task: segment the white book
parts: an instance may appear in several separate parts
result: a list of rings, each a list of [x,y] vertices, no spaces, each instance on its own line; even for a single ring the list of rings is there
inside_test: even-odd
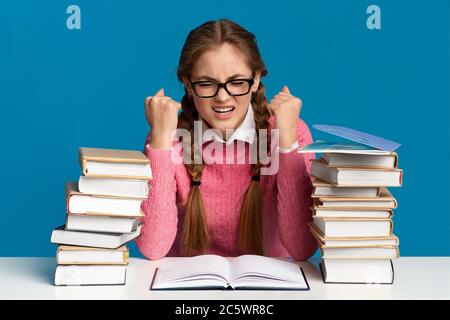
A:
[[[58,265],[128,265],[129,252],[126,246],[123,246],[117,249],[108,249],[96,248],[73,246],[59,245],[56,256]]]
[[[91,231],[96,232],[119,233],[130,233],[138,227],[139,221],[133,218],[125,218],[104,216],[84,215],[80,215],[68,214],[66,221],[66,230]]]
[[[56,267],[55,278],[55,286],[89,285],[124,285],[126,282],[126,266],[118,265],[60,265]]]
[[[381,210],[359,210],[342,208],[338,208],[314,207],[313,210],[313,216],[321,217],[338,218],[371,218],[386,219],[392,217],[393,211],[389,209]]]
[[[379,187],[338,187],[320,182],[320,183],[313,182],[314,188],[312,196],[313,198],[322,197],[365,197],[369,198],[370,197],[374,198],[379,196],[379,191],[380,193]]]
[[[103,178],[87,176],[80,176],[78,184],[79,191],[82,193],[97,195],[101,195],[123,197],[130,197],[146,199],[148,196],[150,187],[148,181],[144,180],[134,179]]]
[[[53,230],[51,237],[51,243],[70,245],[114,249],[118,248],[134,239],[140,235],[142,225],[139,225],[135,231],[126,234],[114,233],[105,233],[81,231],[76,231],[66,230],[64,225]]]
[[[392,195],[386,188],[382,187],[380,190],[380,195],[375,198],[351,197],[322,197],[313,199],[317,207],[330,208],[348,208],[346,209],[355,208],[362,208],[395,209],[397,206],[397,201]]]
[[[68,182],[66,185],[67,209],[68,213],[114,216],[125,217],[144,217],[140,207],[143,200],[135,198],[126,198],[111,196],[105,196],[86,194],[79,192],[76,182]]]
[[[333,167],[327,166],[322,160],[311,160],[311,175],[318,179],[336,186],[367,187],[378,187],[385,186],[398,187],[402,185],[402,169],[367,169],[359,168],[337,167]]]
[[[315,227],[314,223],[309,223],[310,230],[312,234],[317,240],[319,246],[324,247],[346,248],[349,247],[370,247],[387,246],[391,247],[399,245],[399,240],[397,236],[393,235],[386,237],[326,237]]]
[[[395,246],[391,247],[350,247],[346,248],[326,247],[320,247],[323,259],[395,259],[399,257],[398,247]]]
[[[86,172],[91,176],[95,176],[102,177],[111,176],[128,178],[131,177],[151,179],[150,166],[149,164],[120,163],[112,163],[92,161],[86,161]]]
[[[262,289],[285,290],[309,290],[308,284],[301,268],[293,262],[281,259],[252,255],[245,255],[230,259],[215,255],[201,255],[199,256],[165,261],[155,273],[151,288],[152,290],[173,289],[222,289],[226,288],[237,289]]]
[[[398,155],[394,152],[390,154],[374,154],[370,155],[364,154],[356,154],[334,153],[324,153],[322,157],[327,165],[331,166],[342,167],[368,167],[381,168],[392,169],[396,168],[398,159]]]
[[[313,217],[314,226],[326,237],[387,237],[392,235],[392,221],[389,219],[369,219],[337,218],[333,218]]]
[[[142,152],[133,150],[119,150],[111,149],[89,148],[83,147],[79,149],[79,158],[83,175],[88,176],[122,178],[140,179],[147,180],[152,179],[152,174],[150,164],[148,159]]]
[[[393,209],[397,208],[397,202],[395,199],[387,200],[378,200],[374,201],[366,200],[358,200],[354,199],[350,200],[346,200],[342,199],[338,200],[335,199],[333,200],[325,198],[320,198],[316,202],[318,207],[323,208],[369,208],[373,209],[377,208],[382,209]]]
[[[398,238],[394,237],[385,237],[387,238],[372,239],[364,238],[342,239],[325,239],[321,242],[324,246],[333,247],[340,247],[344,248],[349,247],[362,247],[385,246],[394,246],[398,245]]]
[[[358,260],[332,259],[324,259],[320,264],[323,279],[325,283],[350,283],[373,284],[392,284],[394,281],[394,268],[391,260],[378,260],[374,259]]]

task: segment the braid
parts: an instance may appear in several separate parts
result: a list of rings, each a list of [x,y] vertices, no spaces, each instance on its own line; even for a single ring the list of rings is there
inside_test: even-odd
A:
[[[249,187],[246,192],[241,210],[239,230],[239,244],[242,250],[251,252],[260,255],[264,255],[263,222],[263,193],[260,180],[261,169],[262,165],[259,158],[259,145],[261,140],[260,133],[260,129],[267,129],[269,125],[269,112],[267,108],[267,101],[265,97],[265,90],[264,86],[261,82],[252,99],[252,105],[255,116],[255,128],[258,135],[257,142],[257,163],[252,166],[252,180]],[[268,146],[270,146],[270,135],[268,135]]]
[[[258,147],[259,149],[259,144],[262,140],[260,136],[260,129],[269,129],[269,119],[270,115],[269,111],[267,107],[268,104],[265,95],[265,88],[261,81],[257,90],[252,98],[252,104],[255,116],[255,128],[257,132],[258,136]],[[256,154],[258,155],[257,162],[253,167],[253,175],[257,174],[260,175],[260,169],[262,166],[260,162],[259,156],[259,152]],[[267,147],[270,148],[266,151],[267,153],[270,151],[271,137],[268,131],[267,133]]]
[[[206,249],[208,242],[208,234],[204,203],[200,191],[200,183],[204,166],[203,162],[197,165],[194,161],[195,154],[197,157],[201,148],[196,142],[194,138],[194,122],[197,118],[198,114],[192,102],[187,93],[182,97],[182,113],[179,118],[179,127],[190,130],[191,140],[191,148],[190,152],[191,164],[185,165],[193,183],[186,204],[186,208],[182,236],[182,247],[185,254],[200,253]]]

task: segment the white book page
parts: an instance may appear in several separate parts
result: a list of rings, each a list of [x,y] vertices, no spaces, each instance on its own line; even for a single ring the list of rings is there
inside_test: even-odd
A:
[[[82,266],[70,265],[68,266],[58,266],[55,275],[55,285],[88,285],[125,284],[126,280],[126,266],[92,266],[84,265]]]
[[[198,287],[218,285],[224,286],[228,283],[229,275],[229,263],[227,259],[216,255],[200,255],[200,256],[178,259],[169,260],[164,262],[158,269],[153,287],[154,288],[170,288],[193,287]]]
[[[136,219],[124,218],[115,218],[107,216],[68,215],[66,222],[66,230],[74,230],[100,232],[123,233],[129,233],[133,231],[137,225]]]
[[[83,193],[98,195],[114,196],[125,197],[136,197],[147,198],[150,188],[147,180],[130,179],[118,178],[101,178],[86,176],[80,176],[78,184],[79,191]]]
[[[361,185],[364,186],[395,186],[399,185],[400,177],[400,171],[372,171],[358,170],[354,171],[348,170],[340,170],[339,173],[339,179],[342,184],[345,184],[357,186]]]
[[[324,156],[329,159],[332,165],[362,166],[369,166],[380,167],[393,168],[395,163],[395,159],[393,155],[374,155],[352,154],[353,155],[345,154],[331,154]]]
[[[76,194],[71,196],[69,200],[69,209],[71,213],[85,213],[89,212],[102,213],[112,215],[135,216],[140,216],[141,212],[140,208],[142,200],[141,199],[121,198],[116,198],[96,197],[81,195]]]
[[[315,215],[318,217],[342,217],[365,218],[389,218],[390,216],[390,211],[378,210],[366,210],[362,211],[346,210],[320,210],[320,209],[315,211]]]
[[[375,198],[378,197],[378,187],[366,188],[351,188],[353,187],[343,188],[325,187],[317,186],[313,195],[316,196],[328,196],[351,197],[371,197]]]
[[[329,260],[321,260],[324,267],[325,282],[347,283],[391,283],[393,280],[393,272],[390,260],[338,260],[331,259]]]
[[[127,176],[150,177],[152,176],[151,168],[149,164],[125,163],[112,163],[106,162],[88,161],[86,162],[87,174],[95,175],[110,175]]]
[[[292,262],[276,258],[265,257],[256,255],[243,255],[232,260],[231,265],[231,276],[233,287],[243,286],[264,287],[297,288],[307,288],[307,285],[300,269],[298,265]]]
[[[393,201],[386,201],[323,201],[322,207],[354,207],[360,207],[391,208],[395,206]]]
[[[334,247],[351,247],[378,246],[382,245],[389,246],[393,246],[397,245],[397,244],[396,240],[392,239],[373,239],[366,240],[355,239],[351,240],[324,240],[325,246]]]
[[[124,263],[124,253],[121,251],[99,251],[101,250],[93,251],[86,251],[83,250],[79,251],[60,251],[58,254],[58,264],[93,264],[98,263],[109,264]]]
[[[390,227],[391,225],[389,220],[375,220],[369,221],[347,220],[339,220],[335,221],[325,221],[326,227],[325,225],[326,231],[324,235],[334,237],[367,237],[371,236],[376,237],[383,237],[390,236]]]
[[[368,259],[395,259],[397,255],[397,252],[395,248],[357,248],[323,248],[322,259],[331,259],[335,258],[346,259],[359,259],[363,258]]]

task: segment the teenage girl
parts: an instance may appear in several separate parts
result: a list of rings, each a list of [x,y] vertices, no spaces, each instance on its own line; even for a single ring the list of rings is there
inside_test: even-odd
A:
[[[149,159],[153,174],[149,196],[140,206],[145,216],[140,236],[135,240],[139,249],[148,259],[159,259],[165,256],[185,256],[210,253],[225,256],[235,256],[243,254],[255,254],[280,257],[292,257],[298,260],[306,260],[316,252],[317,245],[306,224],[312,220],[310,159],[315,156],[297,153],[296,148],[313,142],[306,123],[299,118],[302,101],[290,93],[286,86],[268,103],[265,96],[265,88],[260,79],[268,73],[258,50],[254,35],[230,20],[223,19],[204,23],[190,32],[182,49],[177,72],[178,80],[184,84],[185,93],[180,103],[165,95],[164,88],[145,100],[146,116],[151,128],[145,143],[144,152]],[[249,161],[252,147],[266,136],[270,143],[274,143],[271,133],[273,129],[279,130],[276,148],[266,148],[272,163],[277,155],[276,173],[261,174],[263,170],[272,164],[264,163],[260,152],[256,152],[256,161]],[[224,161],[212,163],[205,160],[205,150],[223,145]],[[174,147],[181,142],[174,135],[175,129],[182,129],[190,135],[189,152]],[[231,159],[237,158],[237,146],[243,146],[247,161],[230,163],[230,155],[225,153],[231,146]],[[177,162],[173,153],[184,154],[191,161]],[[212,129],[213,134],[201,136],[205,129]]]

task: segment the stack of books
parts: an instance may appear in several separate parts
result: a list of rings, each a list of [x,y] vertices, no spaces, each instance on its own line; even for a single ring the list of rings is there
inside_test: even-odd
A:
[[[397,201],[386,187],[401,187],[403,171],[398,168],[398,156],[391,146],[386,151],[375,142],[376,149],[372,146],[373,139],[364,139],[367,144],[353,143],[334,143],[316,142],[298,151],[322,153],[322,157],[311,162],[311,174],[314,178],[313,185],[313,220],[310,224],[310,230],[319,243],[322,259],[320,266],[324,282],[329,283],[369,283],[392,284],[394,280],[394,270],[392,259],[399,258],[399,239],[393,234],[393,209],[397,208]],[[387,148],[385,143],[380,145]]]
[[[66,224],[53,230],[50,241],[59,245],[57,251],[57,266],[55,274],[55,285],[125,285],[129,253],[126,244],[140,235],[142,212],[140,208],[141,202],[149,196],[149,181],[152,177],[149,161],[143,153],[138,151],[89,148],[79,148],[79,157],[82,173],[78,182],[66,182]]]

